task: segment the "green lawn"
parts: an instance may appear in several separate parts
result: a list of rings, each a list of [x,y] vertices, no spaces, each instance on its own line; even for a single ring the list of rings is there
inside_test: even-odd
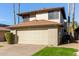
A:
[[[76,49],[68,48],[55,47],[47,47],[43,49],[32,55],[35,56],[75,56],[75,53],[74,52],[78,51]]]

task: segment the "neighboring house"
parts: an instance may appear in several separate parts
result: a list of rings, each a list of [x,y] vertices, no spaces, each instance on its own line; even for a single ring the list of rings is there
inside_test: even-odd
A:
[[[9,27],[8,26],[10,25],[0,24],[0,42],[4,42],[5,40],[5,33],[9,31],[11,30],[7,28]]]
[[[1,24],[0,23],[0,27],[7,27],[11,25]]]
[[[32,44],[45,45],[49,45],[58,46],[56,45],[60,44],[61,39],[60,39],[63,33],[64,33],[63,30],[66,29],[66,23],[64,23],[64,21],[66,18],[64,7],[59,7],[61,8],[54,8],[44,9],[28,12],[26,12],[18,14],[20,16],[23,18],[23,22],[19,24],[12,26],[9,27],[12,29],[11,33],[12,31],[15,35],[15,30],[17,30],[18,42],[18,43],[23,44]]]

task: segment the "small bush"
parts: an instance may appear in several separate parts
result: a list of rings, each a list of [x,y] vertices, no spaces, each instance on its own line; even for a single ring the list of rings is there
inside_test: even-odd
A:
[[[14,42],[14,37],[13,33],[8,32],[4,34],[6,35],[5,36],[6,40],[9,44],[13,44]]]
[[[0,47],[3,47],[3,45],[0,45]]]

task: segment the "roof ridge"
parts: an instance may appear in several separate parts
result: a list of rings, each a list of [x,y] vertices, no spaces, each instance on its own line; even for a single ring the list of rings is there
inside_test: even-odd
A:
[[[57,7],[53,8],[46,8],[38,10],[36,10],[28,12],[19,13],[16,15],[21,16],[23,16],[21,17],[26,16],[33,15],[41,13],[49,12],[54,11],[59,11],[59,9],[62,13],[65,20],[66,18],[65,11],[64,7]]]

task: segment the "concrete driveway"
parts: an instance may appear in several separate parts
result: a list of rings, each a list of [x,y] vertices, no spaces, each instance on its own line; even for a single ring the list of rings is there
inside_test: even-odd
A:
[[[36,45],[24,44],[18,44],[10,45],[6,43],[2,43],[1,41],[0,45],[3,45],[5,47],[0,47],[0,56],[30,56],[34,53],[40,50],[41,48],[42,50],[45,46],[40,45]]]

